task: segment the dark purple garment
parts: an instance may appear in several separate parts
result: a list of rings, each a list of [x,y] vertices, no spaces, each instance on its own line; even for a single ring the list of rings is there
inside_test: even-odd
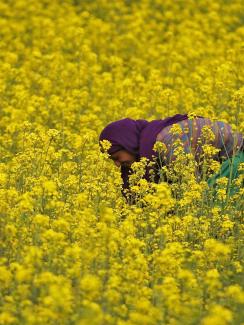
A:
[[[100,141],[105,139],[110,141],[112,143],[112,147],[108,151],[109,154],[113,154],[115,152],[119,150],[125,149],[131,153],[137,156],[139,155],[139,141],[142,130],[149,125],[150,122],[143,120],[135,120],[128,118],[116,121],[109,124],[104,128],[100,135],[99,140]]]
[[[146,157],[151,161],[153,155],[157,157],[157,153],[153,149],[157,134],[165,127],[173,124],[188,118],[187,114],[177,114],[173,116],[166,118],[162,120],[154,120],[150,122],[142,119],[136,120],[131,119],[127,118],[113,122],[107,125],[100,134],[99,141],[105,140],[109,140],[112,144],[111,148],[108,151],[109,155],[119,150],[125,149],[131,153],[136,155],[136,159],[138,162],[141,157]],[[121,166],[121,174],[124,182],[123,189],[129,188],[128,177],[132,168]],[[145,179],[149,181],[149,171],[151,167],[147,167],[144,176]]]

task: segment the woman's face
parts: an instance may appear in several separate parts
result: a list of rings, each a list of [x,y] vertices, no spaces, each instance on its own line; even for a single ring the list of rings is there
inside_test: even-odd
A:
[[[120,150],[110,155],[110,158],[114,161],[116,166],[118,167],[123,166],[130,167],[132,163],[136,160],[136,156],[132,154],[126,150]]]

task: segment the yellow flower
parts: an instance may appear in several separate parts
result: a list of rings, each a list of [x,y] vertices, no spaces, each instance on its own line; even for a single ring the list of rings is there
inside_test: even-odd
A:
[[[48,181],[44,181],[42,185],[44,190],[49,194],[53,194],[57,192],[56,191],[57,187],[55,182],[51,180],[46,180]]]
[[[102,151],[107,152],[107,151],[112,145],[110,141],[106,140],[102,140],[101,142],[100,140],[100,146],[101,144]]]
[[[86,293],[86,299],[90,299],[92,300],[98,298],[101,293],[100,291],[101,289],[101,284],[100,279],[96,276],[88,274],[81,278],[80,283],[80,287],[83,292]]]
[[[231,285],[226,288],[225,293],[226,296],[232,299],[236,302],[240,304],[243,304],[244,302],[244,292],[242,288],[238,285],[237,284],[235,285]]]
[[[221,260],[223,261],[228,260],[229,257],[231,252],[231,248],[227,245],[222,243],[221,242],[214,239],[208,239],[205,241],[204,248],[207,260],[208,259],[210,261],[216,261]]]
[[[178,135],[182,134],[182,130],[179,124],[176,123],[171,126],[173,127],[171,127],[169,132],[174,135]]]
[[[39,226],[39,227],[44,228],[49,227],[50,223],[50,221],[49,216],[40,214],[37,214],[33,219],[33,224]]]
[[[214,305],[210,310],[209,315],[203,318],[201,325],[224,325],[231,324],[232,318],[233,320],[233,315],[231,311],[230,310],[219,305]]]
[[[4,288],[8,288],[11,283],[12,278],[12,274],[11,273],[7,268],[8,267],[2,266],[0,266],[0,279],[1,287]]]
[[[167,149],[166,145],[162,142],[160,141],[156,141],[154,145],[153,150],[158,152],[161,153],[167,151]]]
[[[16,317],[9,312],[8,311],[4,311],[0,313],[0,324],[3,325],[8,324],[12,324],[16,323],[17,319]]]

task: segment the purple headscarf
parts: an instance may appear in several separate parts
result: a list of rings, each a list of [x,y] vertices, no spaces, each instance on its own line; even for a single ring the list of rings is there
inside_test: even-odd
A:
[[[111,123],[106,126],[100,134],[99,141],[101,141],[105,139],[110,141],[112,145],[110,149],[108,150],[108,154],[112,154],[119,150],[126,150],[133,154],[137,156],[139,155],[139,148],[140,142],[139,144],[140,137],[142,130],[150,123],[145,120],[135,120],[128,118],[124,118],[126,119],[119,120]]]
[[[146,157],[151,161],[153,155],[155,156],[158,154],[153,150],[153,146],[156,140],[157,135],[163,128],[188,118],[187,114],[175,114],[177,115],[160,120],[154,120],[150,122],[142,119],[136,120],[131,119],[127,118],[113,122],[107,125],[100,134],[99,141],[106,140],[110,141],[112,145],[108,152],[110,154],[123,149],[128,151],[133,154],[135,154],[137,158]],[[128,188],[129,185],[128,180],[128,176],[131,169],[128,167],[121,166],[121,172],[124,183],[123,188]],[[147,166],[144,178],[149,180],[149,172],[150,168]]]

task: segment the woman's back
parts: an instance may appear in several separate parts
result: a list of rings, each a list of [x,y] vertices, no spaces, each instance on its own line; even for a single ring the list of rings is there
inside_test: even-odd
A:
[[[167,150],[164,157],[164,162],[166,165],[175,159],[173,142],[177,139],[181,140],[184,146],[184,151],[187,153],[192,152],[194,155],[196,160],[199,161],[200,157],[203,152],[202,144],[204,144],[203,133],[203,128],[207,126],[210,127],[214,135],[214,139],[207,142],[221,150],[212,158],[222,161],[230,157],[239,150],[243,150],[244,141],[242,134],[238,132],[234,132],[229,124],[223,122],[217,121],[212,121],[208,118],[201,118],[199,117],[194,119],[186,119],[182,121],[175,123],[180,126],[182,133],[177,135],[170,132],[171,128],[175,125],[171,125],[164,128],[159,132],[156,138],[157,141],[160,141],[166,145]]]

